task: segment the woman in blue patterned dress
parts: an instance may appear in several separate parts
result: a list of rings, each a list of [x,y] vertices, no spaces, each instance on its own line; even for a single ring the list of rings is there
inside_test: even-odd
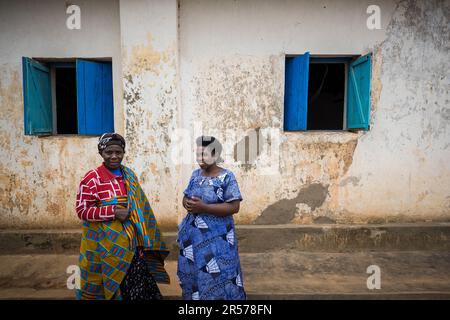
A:
[[[213,137],[203,136],[196,139],[197,147],[196,156],[200,169],[195,170],[184,193],[183,204],[188,213],[179,226],[177,241],[180,247],[180,252],[178,260],[178,276],[182,290],[183,300],[239,300],[246,299],[246,294],[244,290],[233,215],[238,212],[242,198],[236,178],[231,171],[220,167],[217,164],[222,148],[221,144]]]

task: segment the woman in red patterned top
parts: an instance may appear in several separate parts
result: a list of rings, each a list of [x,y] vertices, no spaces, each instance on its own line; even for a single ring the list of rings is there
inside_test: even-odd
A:
[[[125,151],[125,140],[121,135],[114,133],[106,133],[99,138],[98,151],[104,161],[102,165],[95,169],[88,171],[80,183],[76,203],[76,213],[83,222],[83,230],[80,253],[81,287],[76,296],[80,299],[112,299],[139,300],[162,299],[161,295],[152,272],[159,282],[158,275],[165,273],[164,267],[164,259],[168,252],[163,241],[149,204],[132,170],[121,165]],[[160,267],[155,267],[149,261],[148,255],[156,256]],[[145,198],[145,202],[138,202],[137,198],[141,199]],[[127,190],[127,186],[132,186],[131,191]],[[159,244],[156,248],[153,243]]]
[[[113,205],[98,207],[97,204],[98,201],[110,199],[116,196],[126,196],[127,194],[125,185],[120,167],[124,154],[125,143],[123,137],[115,139],[110,139],[107,144],[99,148],[99,152],[104,161],[102,165],[97,168],[87,172],[81,182],[77,195],[76,211],[79,218],[84,221],[109,221],[114,219],[118,219],[122,222],[126,220],[129,215],[127,209],[120,209]],[[103,134],[103,139],[106,137]]]

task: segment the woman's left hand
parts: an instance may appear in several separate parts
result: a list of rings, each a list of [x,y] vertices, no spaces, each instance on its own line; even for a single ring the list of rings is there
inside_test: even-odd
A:
[[[195,197],[190,198],[192,199],[187,199],[186,201],[189,209],[188,211],[192,213],[203,213],[207,211],[206,208],[207,205],[202,201],[202,199]]]

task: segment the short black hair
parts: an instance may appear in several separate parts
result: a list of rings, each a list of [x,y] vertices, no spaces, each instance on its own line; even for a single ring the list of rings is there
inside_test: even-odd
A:
[[[215,156],[217,153],[217,157],[219,158],[221,154],[222,150],[222,146],[220,142],[215,137],[211,136],[206,136],[202,135],[196,139],[196,145],[199,147],[205,147],[210,150],[212,155]]]

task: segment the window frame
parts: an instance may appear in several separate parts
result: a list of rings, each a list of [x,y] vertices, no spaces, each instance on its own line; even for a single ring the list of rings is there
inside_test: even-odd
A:
[[[318,55],[310,54],[308,51],[303,54],[293,55],[295,54],[285,54],[285,75],[284,109],[283,132],[290,132],[354,132],[359,130],[370,131],[371,97],[372,84],[371,78],[372,70],[372,53],[368,53],[363,55]],[[298,82],[305,81],[303,77],[306,77],[308,85],[305,90],[308,91],[309,85],[309,65],[316,63],[343,63],[345,72],[343,118],[342,129],[339,130],[331,129],[309,130],[307,125],[308,111],[308,104],[306,101],[306,111],[304,116],[306,124],[304,130],[300,124],[296,128],[292,128],[292,121],[285,118],[290,115],[295,119],[302,117],[303,109],[300,102],[299,106],[295,105],[298,98],[305,94],[299,91],[296,93],[291,92],[293,86],[287,82],[292,79],[292,73],[294,69],[288,69],[288,59],[293,59],[297,58],[304,59],[305,56],[308,57],[308,66],[302,68],[308,71],[306,75],[302,74],[298,75],[294,81]],[[363,86],[364,81],[368,81],[368,105],[361,104],[358,110],[362,112],[367,111],[367,119],[363,118],[362,126],[359,128],[349,128],[349,107],[350,101],[349,94],[350,68],[360,64],[360,63],[354,64],[362,58],[362,63],[368,63],[369,69],[367,75],[370,78],[356,84],[358,89],[358,86]],[[353,89],[352,92],[352,103],[355,96],[360,103],[359,90]],[[355,105],[353,102],[352,107],[353,112],[355,112]],[[297,98],[293,98],[292,95],[297,95]],[[298,123],[304,123],[302,120]],[[297,88],[301,90],[304,88]],[[366,114],[359,114],[363,116]]]
[[[23,89],[24,117],[25,121],[24,126],[24,134],[32,136],[100,136],[102,133],[80,133],[80,129],[77,122],[77,133],[58,133],[57,122],[56,87],[56,74],[55,72],[57,68],[74,68],[77,75],[77,61],[84,61],[110,64],[110,78],[111,82],[110,87],[110,100],[111,104],[108,104],[111,109],[112,115],[109,120],[111,123],[104,124],[103,127],[111,127],[113,131],[115,126],[114,119],[114,95],[113,68],[112,58],[107,57],[97,58],[56,58],[28,57],[22,57],[23,81]],[[32,129],[34,121],[39,123],[39,119],[32,117],[28,119],[30,116],[29,112],[30,106],[34,108],[30,102],[30,98],[28,84],[30,76],[28,70],[28,65],[36,65],[49,70],[50,88],[44,92],[37,90],[42,94],[50,94],[51,101],[49,110],[52,118],[50,122],[51,130],[44,133],[36,132]],[[77,98],[77,113],[79,113],[79,104],[78,106],[79,92],[77,88],[76,94]],[[78,77],[76,81],[78,87]],[[27,119],[30,120],[27,124]]]

